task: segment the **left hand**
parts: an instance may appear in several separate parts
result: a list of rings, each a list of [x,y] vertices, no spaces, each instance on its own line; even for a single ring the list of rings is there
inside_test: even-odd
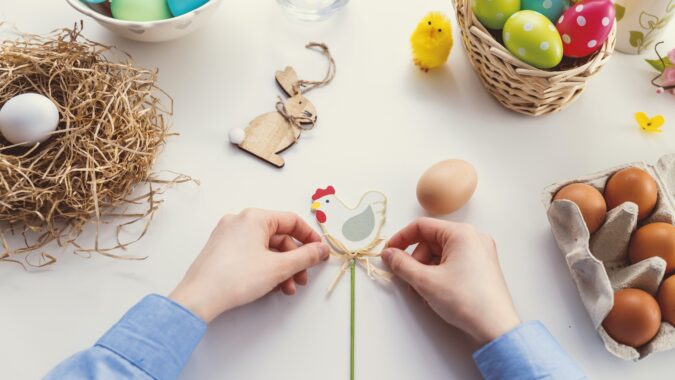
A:
[[[251,302],[278,288],[288,295],[296,293],[296,284],[304,285],[308,282],[306,269],[315,265],[329,258],[329,247],[321,241],[321,236],[297,215],[293,213],[248,209],[237,215],[227,215],[222,218],[212,233],[201,253],[188,270],[183,279],[169,297],[190,310],[208,323],[223,312]]]

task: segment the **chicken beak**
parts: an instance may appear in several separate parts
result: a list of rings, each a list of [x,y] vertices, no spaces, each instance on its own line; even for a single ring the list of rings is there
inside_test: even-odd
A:
[[[317,201],[316,201],[311,204],[311,210],[316,210],[320,208],[321,203]]]

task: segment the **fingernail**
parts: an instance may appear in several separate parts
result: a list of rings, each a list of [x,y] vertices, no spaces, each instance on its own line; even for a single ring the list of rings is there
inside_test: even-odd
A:
[[[394,253],[394,250],[389,248],[386,248],[382,253],[382,259],[388,262],[390,261],[391,257]]]
[[[321,260],[327,260],[329,257],[329,248],[327,244],[323,243],[321,243],[319,247]]]

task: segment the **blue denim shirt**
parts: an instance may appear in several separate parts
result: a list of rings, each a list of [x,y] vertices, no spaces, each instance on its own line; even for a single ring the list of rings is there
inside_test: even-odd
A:
[[[162,296],[149,295],[137,304],[92,347],[67,359],[46,375],[45,379],[176,379],[193,351],[206,331],[206,324],[185,308]],[[558,344],[543,325],[538,322],[529,322],[521,325],[478,350],[473,357],[484,379],[569,379],[573,380],[586,378],[582,371]]]

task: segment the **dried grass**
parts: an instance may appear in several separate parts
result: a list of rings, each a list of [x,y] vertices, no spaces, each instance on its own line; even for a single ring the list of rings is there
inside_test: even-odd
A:
[[[73,246],[75,253],[89,255],[94,252],[109,256],[127,258],[111,252],[125,247],[143,237],[151,220],[161,201],[158,197],[166,185],[191,180],[180,174],[170,180],[158,180],[151,171],[154,162],[169,135],[164,117],[171,114],[172,100],[156,86],[157,72],[134,67],[127,55],[114,62],[112,57],[123,55],[109,47],[85,39],[81,34],[81,24],[71,29],[62,29],[45,36],[21,34],[18,38],[0,43],[0,106],[15,95],[30,92],[40,93],[54,101],[60,112],[61,121],[58,129],[48,140],[31,148],[11,145],[0,136],[0,239],[4,252],[0,250],[0,260],[43,267],[54,262],[55,257],[44,252],[40,253],[36,264],[31,262],[27,253],[33,252],[56,240],[59,246]],[[99,228],[110,221],[117,226],[117,243],[110,247],[102,247],[99,243]],[[146,223],[140,233],[129,242],[122,242],[119,235],[123,227],[138,222]],[[96,231],[93,247],[85,247],[77,241],[86,227],[93,224]],[[6,236],[23,235],[22,244],[12,248]],[[171,106],[168,110],[162,110],[159,96],[166,96]],[[148,186],[137,196],[139,185]]]

